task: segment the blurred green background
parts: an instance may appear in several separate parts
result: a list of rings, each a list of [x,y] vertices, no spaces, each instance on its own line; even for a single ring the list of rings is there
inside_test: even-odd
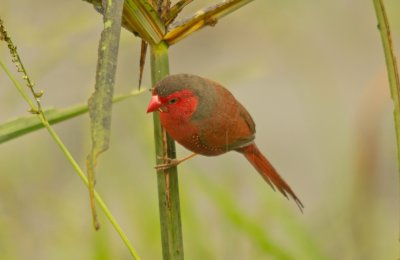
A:
[[[179,168],[185,259],[394,259],[399,257],[399,188],[392,109],[382,49],[372,2],[360,0],[318,1],[263,1],[253,2],[221,20],[213,29],[209,26],[170,48],[170,73],[193,73],[222,82],[248,108],[257,125],[257,144],[292,187],[305,205],[304,215],[300,213],[293,202],[270,189],[246,160],[234,152],[216,158],[196,157]],[[129,253],[104,216],[100,213],[102,228],[98,233],[93,230],[87,190],[46,131],[42,130],[0,145],[0,259],[130,259]],[[102,27],[102,17],[84,1],[0,0],[0,13],[31,77],[45,93],[42,99],[43,106],[61,108],[84,102],[93,91],[99,38]],[[100,158],[97,177],[97,188],[143,259],[161,259],[161,250],[152,125],[152,117],[145,113],[150,94],[146,93],[113,106],[111,149]],[[137,89],[140,40],[123,29],[121,41],[115,94]],[[55,129],[83,168],[90,145],[88,114],[57,125]],[[21,98],[6,75],[0,71],[0,123],[27,114],[28,105]],[[400,1],[385,0],[395,49],[400,54]],[[218,1],[196,1],[183,12],[184,17]],[[0,42],[0,59],[14,70],[5,44]],[[144,77],[144,85],[150,87],[148,62]],[[188,154],[185,149],[178,147],[178,158]]]

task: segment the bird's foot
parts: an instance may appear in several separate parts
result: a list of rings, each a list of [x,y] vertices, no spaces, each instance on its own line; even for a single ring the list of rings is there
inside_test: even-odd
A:
[[[175,166],[179,164],[181,161],[177,159],[174,159],[162,157],[158,157],[159,159],[163,159],[165,163],[156,165],[154,168],[158,171],[161,170],[165,170]]]
[[[160,159],[164,161],[165,163],[154,166],[157,171],[160,170],[165,170],[178,165],[179,164],[197,155],[198,154],[194,153],[181,159],[173,159],[166,157],[160,157],[159,155],[158,159]]]

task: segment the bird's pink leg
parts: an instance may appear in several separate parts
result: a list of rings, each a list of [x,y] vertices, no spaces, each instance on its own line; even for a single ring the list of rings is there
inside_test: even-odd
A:
[[[156,165],[154,168],[157,170],[165,170],[178,165],[179,164],[197,155],[197,153],[194,153],[181,159],[177,159],[163,158],[167,163]]]

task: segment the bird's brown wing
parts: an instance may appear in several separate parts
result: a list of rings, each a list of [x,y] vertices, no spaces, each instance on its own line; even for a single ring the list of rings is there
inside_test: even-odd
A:
[[[253,142],[255,135],[255,123],[248,112],[233,96],[230,92],[223,88],[216,86],[215,90],[219,94],[216,96],[221,97],[214,105],[212,114],[202,119],[198,124],[199,134],[199,140],[203,147],[208,147],[213,151],[207,154],[202,150],[202,154],[209,155],[218,155],[248,145]]]
[[[250,131],[254,135],[256,131],[255,124],[255,123],[247,110],[238,102],[239,108],[240,106],[239,113],[240,117],[242,118],[247,125]]]

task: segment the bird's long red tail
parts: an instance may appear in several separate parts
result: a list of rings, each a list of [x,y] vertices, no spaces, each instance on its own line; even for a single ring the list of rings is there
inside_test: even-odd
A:
[[[259,150],[255,144],[253,144],[237,149],[237,151],[242,152],[249,162],[256,168],[259,173],[270,186],[275,190],[275,186],[287,199],[289,194],[291,196],[298,206],[301,211],[304,207],[302,203],[296,195],[288,184],[283,179],[278,173],[267,159]]]

